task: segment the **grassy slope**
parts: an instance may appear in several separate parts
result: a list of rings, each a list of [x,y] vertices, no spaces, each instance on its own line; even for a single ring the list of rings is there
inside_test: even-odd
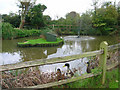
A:
[[[58,43],[62,41],[63,40],[59,38],[58,37],[56,42],[48,42],[44,39],[42,38],[38,38],[40,39],[31,40],[25,41],[27,42],[21,42],[17,44],[47,44],[52,43],[50,44]]]
[[[101,75],[94,77],[89,78],[82,80],[81,80],[71,83],[64,85],[59,86],[62,88],[118,88],[118,84],[120,81],[119,82],[120,78],[118,78],[118,70],[120,69],[116,68],[112,70],[111,71],[107,71],[106,76],[106,81],[104,85],[101,84],[102,75]]]

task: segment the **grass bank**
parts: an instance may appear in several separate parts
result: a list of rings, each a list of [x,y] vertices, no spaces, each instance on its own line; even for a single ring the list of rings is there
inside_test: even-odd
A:
[[[49,42],[45,39],[41,38],[37,39],[31,40],[28,40],[24,42],[19,42],[18,45],[20,47],[26,47],[37,46],[44,47],[53,46],[57,46],[63,44],[63,41],[65,40],[58,38],[57,39],[55,42]]]
[[[59,86],[59,88],[120,88],[119,85],[120,80],[119,82],[120,79],[119,74],[119,68],[118,67],[114,69],[106,72],[106,80],[104,85],[101,84],[102,76],[103,75],[100,75],[93,77],[82,80],[77,81],[72,83],[67,83],[69,84]]]

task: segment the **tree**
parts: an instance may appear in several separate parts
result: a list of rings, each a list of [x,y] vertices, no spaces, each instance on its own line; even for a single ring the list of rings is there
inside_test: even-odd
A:
[[[111,5],[112,5],[112,2],[108,1],[109,2],[104,2],[102,6],[102,8],[106,8]]]
[[[51,17],[48,15],[44,15],[43,17],[45,25],[49,25],[51,21]]]
[[[100,8],[96,10],[96,15],[93,15],[93,26],[98,30],[100,34],[107,34],[108,31],[111,30],[109,31],[114,30],[113,28],[115,27],[113,26],[117,24],[117,20],[118,14],[116,8],[112,5],[108,5],[110,6]]]
[[[17,28],[18,27],[19,27],[20,20],[20,16],[14,13],[9,13],[9,15],[5,14],[2,15],[2,17],[4,20],[4,22],[8,22],[8,23],[12,24],[12,26]]]
[[[92,12],[90,11],[86,11],[86,13],[83,13],[80,18],[81,23],[80,21],[81,25],[80,23],[80,28],[83,32],[84,30],[84,33],[88,34],[89,33],[90,34],[92,32],[89,32],[93,29],[92,26]]]
[[[79,21],[80,17],[80,15],[74,11],[71,12],[66,14],[66,24],[71,25],[77,25]]]
[[[120,1],[119,1],[117,6],[118,16],[118,26],[120,26]]]
[[[99,0],[92,0],[93,2],[92,6],[94,7],[94,13],[96,16],[96,11],[100,4],[99,5]]]
[[[61,17],[60,19],[59,17],[57,24],[60,25],[65,25],[65,19]]]
[[[18,4],[19,8],[22,8],[21,17],[21,22],[19,28],[22,29],[24,25],[25,21],[25,17],[30,8],[33,7],[34,3],[35,5],[36,0],[34,0],[32,3],[32,0],[17,0],[21,3],[20,4],[19,6]]]
[[[39,4],[37,5],[36,5],[32,8],[31,8],[29,16],[31,21],[31,24],[37,28],[37,30],[40,26],[41,27],[45,26],[45,24],[43,16],[43,12],[46,11],[44,10],[48,8],[44,5]]]

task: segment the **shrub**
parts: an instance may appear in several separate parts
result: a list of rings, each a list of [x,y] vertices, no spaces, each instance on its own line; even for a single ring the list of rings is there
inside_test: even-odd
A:
[[[14,29],[11,24],[7,23],[1,23],[2,25],[2,38],[5,39],[12,39],[14,36],[14,32],[13,31]]]
[[[4,39],[8,39],[19,38],[33,36],[40,36],[41,34],[41,30],[36,30],[34,29],[30,30],[26,30],[14,29],[11,24],[7,23],[2,23],[2,38]]]
[[[40,36],[41,34],[41,30],[34,30],[36,29],[28,30],[24,30],[14,29],[14,32],[16,32],[16,38],[19,38],[32,36]]]

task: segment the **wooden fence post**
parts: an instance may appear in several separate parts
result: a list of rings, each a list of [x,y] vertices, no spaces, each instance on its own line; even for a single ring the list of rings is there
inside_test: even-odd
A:
[[[100,55],[100,59],[99,63],[101,68],[102,68],[102,84],[106,83],[105,82],[106,74],[106,63],[107,59],[108,47],[108,43],[105,41],[103,41],[100,45],[100,50],[103,50],[103,54]]]
[[[52,30],[53,29],[54,30],[55,25],[53,24]]]

